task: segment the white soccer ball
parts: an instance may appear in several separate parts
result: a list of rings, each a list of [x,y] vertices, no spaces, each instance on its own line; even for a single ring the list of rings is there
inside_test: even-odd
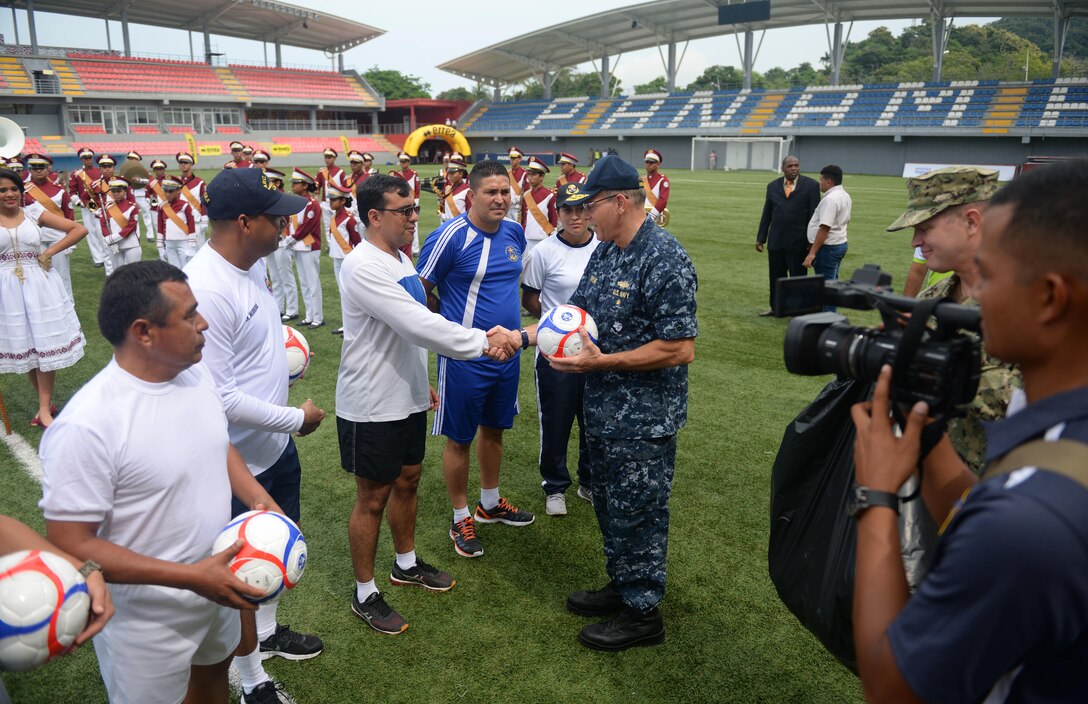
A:
[[[283,325],[283,333],[288,363],[288,382],[290,386],[303,377],[309,365],[311,354],[307,340],[301,333],[290,326]]]
[[[537,346],[544,355],[562,358],[576,356],[582,349],[582,339],[577,329],[585,327],[591,340],[596,343],[598,336],[598,330],[595,321],[587,312],[573,305],[564,304],[555,307],[544,313],[539,322],[536,334]]]
[[[290,519],[278,513],[258,509],[242,514],[233,519],[220,533],[213,544],[213,553],[218,553],[228,548],[239,539],[246,543],[230,564],[230,569],[241,580],[264,591],[264,597],[251,600],[261,604],[278,600],[286,590],[293,589],[302,577],[307,562],[307,544],[297,525]]]
[[[90,601],[85,580],[71,563],[55,554],[36,550],[24,550],[0,557],[0,669],[12,671],[29,670],[69,651],[75,639],[84,629],[89,617]]]

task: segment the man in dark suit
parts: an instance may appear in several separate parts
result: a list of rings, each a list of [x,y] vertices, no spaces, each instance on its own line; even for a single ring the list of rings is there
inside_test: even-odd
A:
[[[756,250],[761,253],[767,247],[770,279],[770,309],[759,314],[764,317],[772,315],[775,302],[775,282],[779,277],[807,276],[807,270],[803,263],[809,248],[806,232],[807,226],[820,201],[820,188],[816,180],[800,175],[799,159],[791,155],[784,158],[781,166],[784,176],[768,184],[765,204],[757,235]]]

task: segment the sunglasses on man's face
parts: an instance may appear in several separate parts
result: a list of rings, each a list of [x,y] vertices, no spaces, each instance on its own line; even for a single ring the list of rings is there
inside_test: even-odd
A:
[[[376,208],[375,210],[382,212],[388,212],[398,214],[404,217],[409,217],[413,214],[419,215],[420,211],[420,206],[414,205],[406,206],[402,208],[393,209],[389,208]]]

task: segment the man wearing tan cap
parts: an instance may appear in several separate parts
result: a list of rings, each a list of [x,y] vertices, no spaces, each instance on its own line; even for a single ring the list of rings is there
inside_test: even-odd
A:
[[[464,162],[459,159],[451,158],[446,167],[447,186],[443,195],[443,211],[440,217],[441,221],[445,222],[454,219],[467,212],[471,203],[469,197],[471,192],[469,186],[465,181],[468,170]]]
[[[668,221],[665,213],[667,207],[670,191],[669,181],[659,169],[663,159],[662,154],[654,149],[648,149],[644,155],[644,160],[646,175],[642,180],[644,190],[646,194],[647,213],[660,225],[666,226]]]
[[[316,178],[316,184],[322,209],[324,226],[326,230],[331,222],[332,209],[329,200],[329,183],[346,188],[346,173],[335,163],[339,153],[331,147],[327,147],[323,152],[325,166],[318,171]]]
[[[525,258],[535,246],[555,233],[558,223],[558,218],[556,202],[556,193],[543,185],[544,175],[549,172],[548,166],[535,157],[529,157],[525,179],[526,188],[523,192],[520,222],[524,230],[526,241]],[[560,192],[561,196],[569,187],[577,190],[577,184],[569,184]]]
[[[977,305],[976,297],[981,283],[975,256],[982,238],[982,226],[988,202],[999,188],[997,171],[971,166],[954,166],[935,170],[907,180],[908,209],[887,228],[890,232],[914,228],[912,246],[919,248],[929,268],[937,272],[952,272],[951,276],[938,282],[919,294],[919,298],[949,298],[964,305]],[[986,455],[986,437],[982,423],[1004,418],[1014,389],[1021,386],[1019,370],[983,352],[978,392],[966,410],[966,416],[950,419],[946,431],[954,447],[969,468],[977,474],[983,469]]]

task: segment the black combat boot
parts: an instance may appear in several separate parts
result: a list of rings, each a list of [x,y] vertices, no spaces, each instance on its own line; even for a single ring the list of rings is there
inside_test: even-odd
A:
[[[662,617],[656,607],[645,614],[627,606],[619,615],[609,621],[589,625],[582,629],[579,638],[584,645],[592,649],[608,651],[621,651],[633,646],[648,646],[662,643],[665,638],[665,630]]]
[[[620,594],[614,583],[610,581],[606,586],[598,590],[588,591],[579,591],[570,593],[567,600],[567,607],[571,612],[583,616],[596,617],[617,614],[625,608]]]

